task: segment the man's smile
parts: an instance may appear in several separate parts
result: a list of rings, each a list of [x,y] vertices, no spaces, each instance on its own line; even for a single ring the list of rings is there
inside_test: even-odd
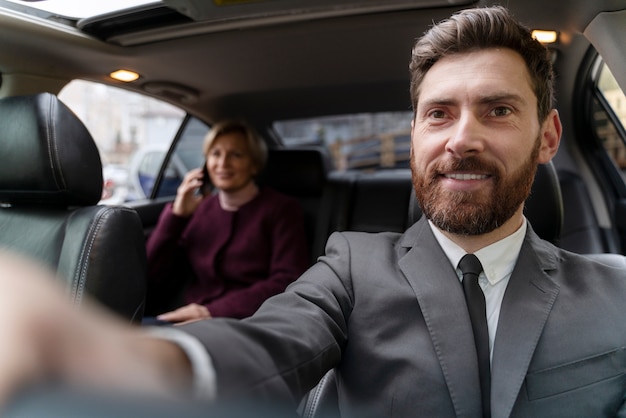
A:
[[[466,181],[469,180],[483,180],[488,178],[489,176],[485,174],[465,173],[446,173],[448,174],[443,174],[444,177],[449,179]]]

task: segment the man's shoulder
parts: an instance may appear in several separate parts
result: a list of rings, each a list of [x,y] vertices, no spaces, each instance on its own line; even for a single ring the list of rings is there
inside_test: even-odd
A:
[[[410,248],[420,242],[427,245],[437,245],[427,223],[421,220],[411,226],[403,232],[394,232],[388,231],[374,232],[352,231],[333,232],[327,242],[331,243],[343,241],[351,247],[382,248],[386,247],[397,248],[403,247]]]
[[[340,232],[333,232],[327,240],[326,249],[326,255],[349,256],[352,260],[373,259],[377,259],[384,258],[388,260],[396,259],[406,252],[405,251],[399,251],[404,234],[396,232],[371,232],[349,231],[342,231]]]
[[[620,254],[606,253],[598,253],[596,254],[584,254],[583,257],[590,259],[594,262],[613,268],[624,270],[626,270],[626,256]]]
[[[549,247],[555,264],[552,267],[550,262],[542,266],[548,271],[554,270],[553,277],[560,277],[565,281],[562,283],[577,283],[579,280],[588,281],[598,284],[607,280],[617,280],[626,282],[626,256],[619,254],[602,253],[586,254],[581,254],[568,251],[554,246],[550,244]]]
[[[610,272],[621,273],[626,280],[626,256],[620,254],[608,253],[578,254],[563,250],[560,250],[560,260],[563,265],[570,265],[576,268],[584,268],[604,270]]]
[[[339,232],[334,232],[331,234],[331,238],[341,236],[350,243],[360,243],[383,244],[395,244],[403,237],[404,233],[386,231],[378,232],[350,231],[343,231]]]

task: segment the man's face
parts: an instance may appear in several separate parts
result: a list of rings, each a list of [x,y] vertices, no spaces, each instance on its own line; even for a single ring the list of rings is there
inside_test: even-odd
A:
[[[489,49],[469,53],[453,55],[437,62],[428,72],[423,81],[413,123],[411,165],[416,196],[423,212],[438,228],[454,234],[467,235],[485,234],[501,226],[514,215],[521,216],[523,203],[530,191],[538,162],[546,162],[553,156],[544,137],[545,126],[540,125],[537,115],[537,100],[532,90],[529,75],[523,60],[517,53],[507,49]]]

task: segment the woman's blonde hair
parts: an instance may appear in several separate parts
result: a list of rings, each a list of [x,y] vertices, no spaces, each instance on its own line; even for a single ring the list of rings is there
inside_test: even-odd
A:
[[[216,139],[224,134],[239,133],[243,135],[246,140],[247,146],[254,164],[259,172],[264,168],[267,160],[267,148],[266,144],[250,125],[243,121],[239,120],[226,120],[218,123],[212,126],[211,130],[207,134],[204,140],[203,147],[203,154],[206,158],[210,150]]]

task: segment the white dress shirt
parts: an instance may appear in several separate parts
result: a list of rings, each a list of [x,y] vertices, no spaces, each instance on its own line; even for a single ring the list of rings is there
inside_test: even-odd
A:
[[[527,223],[526,218],[517,231],[501,240],[481,249],[474,253],[483,266],[483,271],[479,276],[479,284],[484,293],[486,305],[486,312],[489,335],[490,359],[493,354],[493,349],[500,311],[502,300],[512,272],[516,263],[527,230]],[[447,237],[429,221],[430,225],[435,237],[453,266],[456,270],[460,281],[463,275],[457,265],[466,252]]]
[[[193,377],[193,396],[198,399],[211,401],[216,398],[217,391],[216,374],[211,357],[199,340],[194,336],[179,329],[174,326],[154,326],[148,328],[148,332],[154,337],[170,341],[178,345],[184,352],[190,361]]]

